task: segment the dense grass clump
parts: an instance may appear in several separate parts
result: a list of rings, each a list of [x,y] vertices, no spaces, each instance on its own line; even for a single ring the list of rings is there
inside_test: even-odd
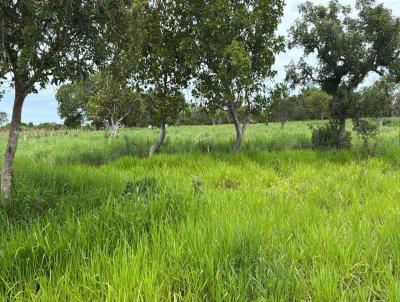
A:
[[[125,129],[118,138],[110,143],[101,132],[77,132],[22,139],[16,162],[15,183],[12,208],[0,207],[0,301],[384,301],[397,301],[400,294],[400,186],[400,157],[399,130],[395,127],[386,127],[372,144],[370,154],[363,153],[362,142],[354,136],[354,147],[349,150],[314,150],[311,145],[311,130],[307,123],[290,123],[282,130],[278,124],[249,126],[243,150],[239,155],[231,151],[234,135],[233,126],[168,128],[168,137],[160,155],[150,159],[144,156],[157,134],[157,130],[141,129]]]

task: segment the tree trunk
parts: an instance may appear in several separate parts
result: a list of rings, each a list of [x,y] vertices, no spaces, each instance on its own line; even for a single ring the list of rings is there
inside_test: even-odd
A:
[[[159,139],[156,142],[150,149],[149,154],[150,157],[153,157],[156,153],[160,147],[163,143],[165,139],[166,135],[166,123],[165,118],[163,118],[161,126],[161,131]]]
[[[338,146],[336,147],[342,147],[343,142],[346,132],[346,118],[345,116],[341,114],[339,117],[338,122],[338,127],[339,125],[338,132],[338,139],[337,137]]]
[[[16,83],[15,92],[15,97],[11,122],[8,141],[7,146],[4,157],[3,162],[1,177],[1,193],[4,199],[10,202],[12,183],[14,160],[17,148],[20,128],[22,111],[23,104],[26,96],[22,89]]]
[[[244,124],[242,128],[238,115],[237,110],[232,102],[230,109],[231,117],[232,117],[236,132],[236,141],[234,145],[234,150],[237,152],[239,152],[241,148],[243,142],[245,126]]]
[[[119,130],[121,129],[121,124],[119,120],[117,123],[112,123],[111,129],[109,131],[109,139],[110,141],[114,139],[117,135]]]
[[[346,115],[341,105],[341,103],[340,96],[336,95],[333,95],[332,100],[332,104],[333,118],[337,120],[338,125],[338,129],[336,141],[337,147],[341,147],[345,136],[346,126]]]

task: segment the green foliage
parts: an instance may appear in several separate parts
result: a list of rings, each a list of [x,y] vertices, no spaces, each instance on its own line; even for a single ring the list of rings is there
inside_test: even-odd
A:
[[[371,86],[364,89],[363,88],[360,109],[362,116],[367,117],[372,117],[379,118],[388,117],[392,116],[393,112],[393,107],[395,103],[395,92],[396,84],[392,82],[387,78],[382,78],[377,81]]]
[[[186,8],[189,4],[183,0],[175,0],[171,1],[149,1],[144,7],[143,13],[142,30],[145,37],[140,45],[139,56],[137,68],[133,70],[132,75],[134,81],[145,95],[147,107],[151,124],[159,126],[164,123],[175,124],[179,114],[185,107],[185,98],[181,91],[187,86],[192,74],[192,62],[191,55],[193,52],[190,48],[190,40],[193,39],[192,34],[193,28],[189,26],[185,18]]]
[[[68,127],[73,128],[78,128],[84,123],[86,116],[85,108],[89,98],[94,92],[93,82],[89,80],[84,81],[82,80],[75,83],[70,83],[61,85],[58,89],[56,95],[56,99],[58,103],[58,112],[60,117],[65,120],[64,124]]]
[[[332,97],[323,91],[319,89],[313,88],[304,89],[298,97],[300,98],[299,102],[304,109],[306,117],[305,119],[319,119],[323,120],[330,117],[330,108]]]
[[[316,53],[320,67],[314,68],[301,61],[297,69],[289,68],[289,78],[296,82],[301,82],[309,80],[319,83],[326,92],[332,95],[338,94],[338,88],[347,89],[354,89],[361,83],[370,72],[383,73],[383,69],[391,67],[393,62],[400,59],[397,50],[400,44],[400,23],[397,17],[392,16],[391,11],[381,4],[377,5],[375,1],[366,0],[357,2],[357,9],[358,17],[354,18],[351,14],[351,7],[340,5],[338,1],[330,1],[329,6],[317,5],[307,2],[299,6],[299,10],[302,16],[291,29],[291,47],[299,46],[304,48],[305,55]],[[297,75],[295,70],[300,71]]]
[[[294,110],[294,106],[293,97],[289,97],[287,87],[283,86],[275,90],[272,96],[271,105],[271,118],[273,121],[280,122],[283,128],[286,122],[290,120],[293,115]]]
[[[117,122],[118,124],[131,126],[139,124],[144,115],[144,101],[136,90],[130,86],[126,78],[120,77],[112,72],[112,66],[107,69],[103,69],[90,79],[94,88],[85,105],[85,110],[87,113],[87,119],[98,127],[114,126]]]
[[[120,120],[121,125],[132,126],[148,124],[148,120],[146,120],[144,100],[135,89],[130,86],[126,78],[120,76],[111,64],[107,69],[103,68],[94,75],[85,80],[82,80],[75,83],[63,84],[57,92],[56,96],[60,117],[65,119],[65,125],[81,126],[84,121],[88,121],[98,129],[112,125]]]
[[[351,148],[351,133],[346,131],[342,134],[337,123],[333,122],[330,122],[325,125],[320,126],[313,130],[312,137],[312,143],[315,148]],[[345,136],[338,139],[340,135],[344,135]]]
[[[273,94],[271,102],[271,119],[275,122],[280,122],[283,126],[286,121],[301,120],[323,120],[330,117],[330,109],[331,97],[327,94],[319,89],[315,88],[308,88],[302,90],[299,94],[290,96],[288,96],[288,92],[281,94]]]
[[[272,68],[275,61],[275,55],[283,49],[283,38],[276,34],[277,27],[283,12],[283,1],[278,0],[270,1],[261,0],[257,1],[250,1],[246,0],[236,1],[217,0],[219,1],[192,1],[191,6],[196,32],[196,49],[197,63],[196,84],[193,93],[209,110],[230,110],[233,117],[237,114],[237,111],[243,109],[246,113],[243,123],[245,125],[250,115],[257,115],[268,109],[269,101],[266,97],[265,89],[266,78],[272,77],[275,73]]]
[[[61,2],[53,1],[11,1],[7,0],[0,3],[0,34],[1,38],[0,49],[0,77],[12,72],[13,82],[18,81],[28,93],[34,90],[35,82],[42,88],[49,82],[58,83],[67,79],[81,76],[92,70],[93,63],[99,61],[101,44],[99,40],[105,26],[99,26],[98,1],[88,1],[80,2],[69,0]]]
[[[354,128],[353,128],[357,135],[362,139],[364,143],[364,146],[367,150],[369,140],[374,138],[378,135],[379,129],[379,125],[376,123],[374,123],[364,119],[356,119],[358,120],[354,120]]]

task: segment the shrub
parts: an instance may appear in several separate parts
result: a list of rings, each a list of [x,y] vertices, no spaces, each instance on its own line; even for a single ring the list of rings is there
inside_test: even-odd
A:
[[[312,143],[315,148],[351,148],[351,133],[345,130],[344,136],[339,140],[339,127],[335,122],[331,122],[327,124],[314,129],[312,135]]]
[[[366,149],[368,149],[368,143],[370,139],[372,139],[376,137],[379,131],[379,125],[376,123],[368,122],[370,121],[363,119],[359,119],[361,120],[354,120],[354,125],[353,130],[356,132],[357,136],[363,140],[365,150]]]

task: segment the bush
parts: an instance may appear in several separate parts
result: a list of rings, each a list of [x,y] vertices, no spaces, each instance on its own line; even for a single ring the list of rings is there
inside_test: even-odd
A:
[[[351,133],[346,130],[343,137],[340,141],[339,136],[339,126],[335,122],[331,122],[323,126],[317,128],[313,130],[312,137],[312,143],[315,148],[351,148]]]
[[[368,144],[369,140],[375,138],[377,135],[379,131],[379,126],[377,123],[373,123],[363,119],[359,120],[354,120],[354,125],[353,129],[356,133],[358,137],[362,139],[364,144],[364,148],[368,149]]]

